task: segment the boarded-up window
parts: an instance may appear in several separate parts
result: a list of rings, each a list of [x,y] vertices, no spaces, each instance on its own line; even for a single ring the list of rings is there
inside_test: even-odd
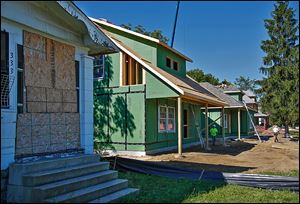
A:
[[[142,65],[128,55],[124,53],[123,53],[122,72],[122,85],[129,85],[142,84]]]
[[[9,106],[9,64],[8,60],[9,44],[9,36],[7,32],[3,31],[1,31],[1,108],[8,108]]]

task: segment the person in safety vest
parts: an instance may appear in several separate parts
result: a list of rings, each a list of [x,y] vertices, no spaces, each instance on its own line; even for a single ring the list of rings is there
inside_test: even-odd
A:
[[[213,146],[215,146],[215,142],[217,134],[218,134],[218,130],[214,124],[213,126],[210,130],[210,134],[212,138],[213,144]]]

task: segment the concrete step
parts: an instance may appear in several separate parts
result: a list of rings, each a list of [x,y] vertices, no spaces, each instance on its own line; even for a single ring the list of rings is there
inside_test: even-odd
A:
[[[90,154],[92,155],[82,155],[64,158],[50,159],[45,160],[26,163],[14,163],[10,165],[9,170],[9,175],[15,175],[9,177],[9,184],[20,185],[22,185],[22,176],[25,174],[44,171],[54,169],[64,168],[73,166],[86,164],[90,163],[99,162],[100,160],[100,156],[95,154]]]
[[[71,178],[78,177],[84,175],[101,171],[104,171],[109,169],[109,162],[98,162],[94,163],[90,163],[82,165],[74,166],[70,167],[51,170],[34,173],[23,175],[22,181],[23,185],[28,187],[40,185],[58,181]]]
[[[131,188],[127,188],[122,190],[121,190],[107,195],[102,197],[89,202],[90,203],[111,203],[118,202],[118,201],[126,196],[134,196],[138,194],[139,193],[139,189]]]
[[[39,186],[35,187],[34,186],[34,191],[39,193],[41,198],[45,199],[48,198],[73,191],[90,186],[98,184],[109,181],[115,179],[117,179],[118,175],[118,171],[107,170],[105,171],[99,172],[86,175],[69,179],[56,182]]]
[[[44,202],[51,203],[58,202],[62,202],[81,203],[88,202],[95,199],[112,193],[123,189],[127,188],[128,184],[128,181],[123,179],[116,179],[103,183],[91,186],[81,189],[67,193],[63,194],[44,200]]]

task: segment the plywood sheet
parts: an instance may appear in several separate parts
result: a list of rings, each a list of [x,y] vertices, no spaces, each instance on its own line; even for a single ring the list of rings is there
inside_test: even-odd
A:
[[[59,42],[55,42],[54,50],[55,62],[55,88],[62,89],[71,89],[75,90],[76,86],[75,65],[75,60],[74,62],[75,56],[75,47],[65,44]]]

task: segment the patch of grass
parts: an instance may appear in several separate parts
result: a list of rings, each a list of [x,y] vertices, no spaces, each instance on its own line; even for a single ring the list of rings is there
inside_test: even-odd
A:
[[[281,202],[288,203],[299,203],[299,196],[295,193],[290,192],[286,191],[277,191],[262,189],[247,187],[235,185],[226,185],[204,194],[202,193],[195,194],[190,196],[182,202],[189,203],[197,203],[208,202],[217,203],[221,202],[230,203],[234,202],[237,203],[283,203]]]
[[[268,202],[299,202],[299,194],[287,191],[276,191],[233,185],[228,185],[222,182],[204,181],[193,181],[185,179],[174,179],[150,175],[146,175],[129,172],[125,173],[123,172],[119,172],[119,177],[121,178],[128,179],[129,183],[129,187],[139,188],[140,192],[138,196],[130,196],[121,200],[122,203],[177,203],[200,202]]]
[[[299,170],[291,170],[293,171],[285,172],[271,172],[273,171],[267,172],[260,172],[254,174],[262,174],[269,175],[284,176],[290,176],[299,177]]]

